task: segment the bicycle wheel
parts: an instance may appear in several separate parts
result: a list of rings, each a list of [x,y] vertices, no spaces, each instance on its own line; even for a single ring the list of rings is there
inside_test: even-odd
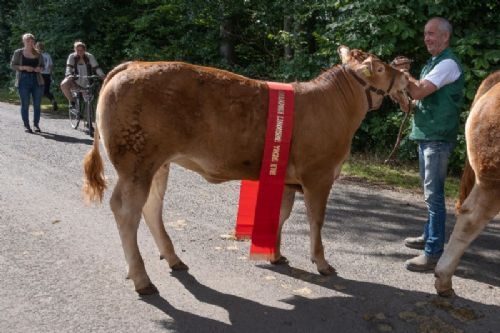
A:
[[[75,101],[75,107],[73,108],[69,107],[68,111],[69,113],[69,120],[72,127],[72,128],[77,129],[82,118],[81,108],[81,104],[78,98]]]

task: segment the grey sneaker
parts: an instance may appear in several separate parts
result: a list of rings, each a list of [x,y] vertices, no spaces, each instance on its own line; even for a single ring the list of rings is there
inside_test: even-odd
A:
[[[404,240],[404,242],[405,246],[410,248],[415,249],[423,250],[425,247],[425,241],[423,235],[416,237],[409,237]]]
[[[411,271],[420,272],[435,270],[434,269],[439,259],[439,257],[433,258],[435,257],[429,257],[424,254],[421,255],[413,258],[406,261],[405,264],[406,268]]]

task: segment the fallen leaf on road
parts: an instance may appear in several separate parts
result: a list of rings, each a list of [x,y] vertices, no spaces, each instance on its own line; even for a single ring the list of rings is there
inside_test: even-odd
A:
[[[234,234],[221,234],[220,237],[221,239],[228,240],[236,240],[236,238]]]
[[[392,332],[393,330],[392,326],[386,323],[381,323],[377,325],[377,330],[381,332]]]
[[[459,309],[454,309],[450,311],[451,316],[461,321],[461,322],[465,322],[477,319],[480,317],[472,310],[464,308],[457,308]]]
[[[420,329],[420,333],[463,333],[463,330],[457,328],[451,325],[446,323],[438,317],[434,316],[432,317],[420,316],[419,321],[421,322]]]
[[[173,227],[174,229],[179,230],[183,230],[183,228],[187,225],[187,221],[184,219],[179,219],[181,220],[176,220],[178,221],[168,223],[168,225]]]
[[[402,311],[404,312],[400,312],[398,315],[400,318],[406,321],[412,320],[418,317],[417,313],[410,311]]]
[[[56,224],[61,222],[61,220],[56,220],[52,221],[52,224]]]
[[[324,283],[330,280],[330,277],[328,276],[323,276],[319,275],[321,276],[316,276],[314,277],[314,281],[318,283]]]
[[[306,287],[303,288],[294,290],[293,291],[294,293],[302,295],[308,295],[312,294],[312,293],[311,289],[310,289]]]

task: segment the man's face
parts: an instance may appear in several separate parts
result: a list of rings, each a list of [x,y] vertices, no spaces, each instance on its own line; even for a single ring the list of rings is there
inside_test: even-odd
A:
[[[448,47],[449,39],[449,34],[446,32],[440,31],[438,21],[432,20],[426,24],[424,32],[424,42],[426,46],[428,51],[432,56],[436,56]]]
[[[75,51],[79,57],[82,57],[85,53],[85,49],[81,46],[79,46],[75,48]]]

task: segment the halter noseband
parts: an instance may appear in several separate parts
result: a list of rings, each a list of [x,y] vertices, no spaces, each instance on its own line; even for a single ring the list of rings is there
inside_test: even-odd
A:
[[[368,104],[368,111],[373,110],[372,100],[371,96],[371,92],[373,92],[379,95],[385,96],[388,95],[394,84],[396,76],[394,72],[392,74],[391,80],[388,88],[387,91],[382,90],[374,87],[369,84],[361,78],[355,73],[355,71],[348,67],[347,68],[348,72],[364,87],[365,87],[365,93],[367,98]]]

